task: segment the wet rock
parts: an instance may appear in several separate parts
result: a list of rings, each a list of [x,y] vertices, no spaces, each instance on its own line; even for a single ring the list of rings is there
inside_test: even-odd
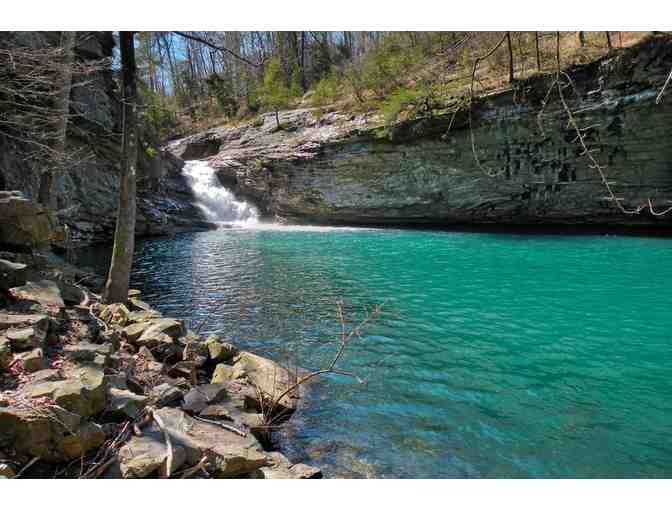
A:
[[[108,388],[108,400],[107,411],[114,415],[124,415],[130,418],[136,418],[145,406],[149,399],[144,396],[138,395],[128,390],[113,388]]]
[[[121,448],[118,455],[120,471],[124,478],[144,478],[156,472],[161,476],[165,476],[167,470],[168,452],[163,433],[156,429],[146,430],[143,435],[139,437],[135,436],[125,445]],[[178,444],[173,444],[172,452],[171,473],[175,472],[186,461],[187,455],[184,447]]]
[[[26,282],[26,272],[27,266],[24,264],[11,262],[0,258],[0,290],[6,290],[14,287],[23,286]]]
[[[47,369],[49,365],[48,361],[45,357],[42,349],[39,348],[17,355],[17,357],[21,362],[25,370],[29,372],[35,372]]]
[[[222,384],[209,384],[197,386],[190,390],[184,397],[183,409],[198,414],[209,405],[220,401],[227,397],[227,387]]]
[[[259,390],[267,396],[273,399],[277,398],[292,385],[297,378],[287,370],[271,360],[248,352],[242,352],[235,358],[233,368],[244,373],[246,378]],[[284,396],[277,404],[289,410],[295,410],[298,404],[300,388]]]
[[[65,305],[61,295],[60,290],[56,283],[50,280],[43,280],[35,282],[29,281],[25,285],[10,289],[10,294],[17,300],[28,305],[35,307],[48,314],[53,315],[60,315]]]
[[[46,334],[47,334],[46,330],[39,327],[30,327],[8,330],[5,334],[6,338],[9,340],[14,351],[22,351],[35,348],[41,348],[45,347]]]
[[[259,442],[249,433],[245,438],[216,425],[198,421],[190,417],[180,410],[172,408],[164,408],[155,411],[163,422],[174,443],[185,448],[188,464],[195,465],[205,455],[208,460],[208,470],[215,475],[221,477],[230,477],[244,475],[252,472],[265,465],[267,460]]]
[[[215,335],[211,335],[206,341],[210,359],[218,363],[225,363],[230,361],[239,354],[239,350],[233,345],[222,341]]]
[[[260,468],[260,478],[271,479],[311,479],[322,478],[322,474],[321,469],[301,463],[297,464],[292,464],[284,455],[279,452],[269,452],[267,455],[269,459],[269,465],[264,467]]]

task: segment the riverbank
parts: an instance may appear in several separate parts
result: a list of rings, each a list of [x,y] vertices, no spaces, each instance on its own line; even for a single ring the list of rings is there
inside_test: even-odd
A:
[[[140,291],[130,291],[127,304],[103,305],[96,291],[100,280],[52,256],[1,252],[0,294],[0,477],[122,478],[172,477],[321,478],[321,470],[304,464],[293,464],[282,453],[273,449],[272,432],[296,410],[300,399],[299,388],[276,402],[278,396],[293,385],[296,374],[267,359],[242,350],[214,334],[205,338],[187,328],[182,320],[163,316],[141,299]]]

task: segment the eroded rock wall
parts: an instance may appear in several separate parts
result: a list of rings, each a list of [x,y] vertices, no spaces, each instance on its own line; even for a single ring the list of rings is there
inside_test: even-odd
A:
[[[85,242],[106,242],[113,238],[118,200],[121,138],[119,102],[111,70],[105,69],[80,81],[75,79],[71,93],[71,112],[75,116],[68,128],[68,151],[76,152],[78,164],[56,178],[58,218],[69,227],[74,241]],[[137,236],[162,235],[180,231],[210,228],[202,212],[194,203],[191,191],[180,171],[183,162],[168,153],[149,154],[142,149],[139,155]],[[0,190],[19,190],[29,197],[37,197],[40,169],[29,157],[32,148],[0,134]],[[114,43],[109,32],[79,33],[76,51],[77,60],[98,61],[111,57]],[[12,38],[11,44],[37,48],[58,42],[58,33],[27,32],[4,32],[0,38]]]
[[[479,99],[472,116],[474,143],[480,164],[475,160],[467,112],[419,119],[384,129],[371,117],[334,112],[325,114],[314,110],[298,110],[281,114],[284,129],[277,131],[271,115],[260,125],[218,129],[173,143],[168,149],[176,153],[189,153],[191,146],[202,147],[207,140],[211,147],[218,143],[218,154],[210,158],[224,180],[241,195],[255,201],[267,215],[287,220],[320,223],[399,224],[551,224],[670,225],[670,216],[657,217],[645,211],[636,215],[625,215],[614,206],[598,173],[581,152],[555,90],[550,96],[542,116],[538,116],[545,95],[555,77],[548,74],[517,84],[516,88]],[[635,208],[651,199],[657,211],[669,207],[672,196],[672,102],[655,103],[655,98],[672,66],[672,38],[661,34],[593,63],[569,70],[577,92],[568,87],[563,90],[596,158],[605,166],[609,181],[626,208]]]

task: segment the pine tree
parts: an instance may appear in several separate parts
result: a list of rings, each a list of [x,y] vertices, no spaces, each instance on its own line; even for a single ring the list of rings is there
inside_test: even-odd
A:
[[[287,84],[287,78],[284,72],[279,58],[273,57],[266,65],[263,78],[263,83],[260,92],[260,98],[263,106],[275,112],[276,121],[278,129],[280,128],[279,113],[280,109],[288,107],[291,96],[291,91]]]

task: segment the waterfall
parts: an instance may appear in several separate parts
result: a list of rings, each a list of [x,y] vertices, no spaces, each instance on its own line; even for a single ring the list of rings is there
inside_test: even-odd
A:
[[[195,196],[197,205],[201,208],[209,221],[243,226],[254,225],[258,223],[259,212],[254,206],[246,202],[237,200],[231,191],[221,185],[212,167],[205,161],[186,161],[183,172]]]

